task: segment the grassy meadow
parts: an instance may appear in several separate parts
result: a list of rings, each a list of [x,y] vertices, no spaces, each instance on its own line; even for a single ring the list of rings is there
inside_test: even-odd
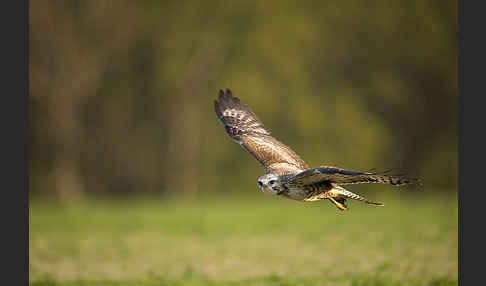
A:
[[[355,201],[348,201],[349,210],[341,212],[329,202],[302,203],[262,194],[255,190],[247,195],[200,195],[188,198],[136,197],[120,199],[91,197],[70,203],[59,203],[33,198],[30,203],[29,277],[31,285],[457,285],[457,197],[453,194],[446,195],[424,191],[360,193],[372,199],[384,202],[384,207],[371,206]],[[349,188],[359,193],[359,188]]]

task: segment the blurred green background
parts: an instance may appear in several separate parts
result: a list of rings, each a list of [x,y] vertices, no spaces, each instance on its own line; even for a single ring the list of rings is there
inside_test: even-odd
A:
[[[376,222],[397,234],[389,240],[401,239],[408,246],[396,252],[426,248],[428,240],[404,238],[393,226],[396,218],[407,224],[419,224],[414,231],[425,232],[431,229],[438,238],[431,251],[435,258],[424,256],[417,260],[450,264],[427,278],[457,276],[453,270],[457,263],[457,140],[457,1],[95,1],[30,1],[30,171],[30,275],[36,279],[47,273],[57,279],[105,277],[121,278],[125,268],[111,265],[112,272],[90,277],[91,270],[106,267],[94,264],[97,256],[79,258],[82,241],[100,236],[99,227],[84,228],[83,214],[106,208],[106,215],[86,220],[107,226],[118,219],[131,226],[149,224],[153,242],[165,234],[163,225],[191,229],[193,224],[203,225],[209,210],[222,210],[212,214],[242,225],[256,223],[256,218],[245,220],[244,213],[266,216],[267,207],[280,213],[292,213],[306,221],[306,216],[330,215],[341,226],[342,249],[353,239],[345,233],[362,236]],[[374,214],[367,224],[351,223],[328,202],[306,206],[263,195],[258,191],[256,179],[265,172],[250,155],[227,137],[213,110],[213,101],[221,88],[228,88],[257,114],[273,135],[296,151],[310,166],[331,165],[354,170],[389,169],[423,179],[424,188],[396,193],[388,186],[364,185],[349,189],[386,204],[384,209],[350,203],[350,212]],[[137,201],[132,208],[150,210],[144,218],[163,216],[171,201],[180,208],[171,219],[161,219],[159,233],[150,227],[155,225],[132,216],[118,217],[131,207],[119,201],[145,198],[160,203],[160,208]],[[290,232],[279,233],[288,227],[299,233],[296,218],[267,231],[266,235],[277,234],[274,240],[289,239]],[[235,208],[241,216],[231,217],[223,206],[235,204],[235,199],[248,203],[248,207]],[[115,257],[136,257],[134,248],[120,243]],[[136,236],[137,228],[120,228],[130,233],[112,232],[113,237]],[[73,275],[66,275],[66,260],[79,262]],[[407,215],[413,206],[429,215],[425,219],[420,212],[413,218]],[[229,234],[241,244],[242,235],[229,228]],[[205,275],[212,273],[189,263],[189,268]],[[276,216],[261,218],[263,225],[275,223]],[[200,218],[185,226],[184,214]],[[376,269],[382,260],[367,268],[358,266],[359,271]],[[102,208],[90,202],[94,198],[103,198]],[[240,271],[241,277],[250,277],[253,271]],[[206,249],[205,243],[192,241],[200,249]],[[246,236],[258,240],[249,227]],[[333,235],[328,228],[318,235]],[[293,269],[292,275],[308,273]],[[263,274],[280,273],[272,268]],[[369,246],[379,252],[381,245]],[[159,245],[161,254],[168,249]],[[197,231],[189,237],[203,235]]]
[[[457,184],[457,89],[456,1],[347,1],[342,2],[268,1],[35,1],[31,3],[30,70],[30,173],[31,193],[68,197],[90,193],[138,193],[227,192],[227,187],[256,192],[256,180],[264,171],[245,151],[229,140],[215,116],[212,103],[219,88],[229,88],[259,116],[275,137],[291,147],[311,166],[325,164],[358,170],[393,168],[423,178],[425,184],[438,190],[455,191]]]

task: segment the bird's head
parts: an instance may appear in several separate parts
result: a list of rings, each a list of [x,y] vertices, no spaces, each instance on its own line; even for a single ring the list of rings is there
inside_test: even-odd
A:
[[[269,173],[258,178],[258,185],[262,192],[268,192],[275,195],[276,194],[281,190],[281,181],[280,179],[277,175]]]

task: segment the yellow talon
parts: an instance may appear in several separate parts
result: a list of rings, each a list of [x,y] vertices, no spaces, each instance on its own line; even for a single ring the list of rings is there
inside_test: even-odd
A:
[[[331,197],[327,198],[339,208],[337,209],[343,210],[341,211],[347,210],[347,208],[344,204],[340,203],[333,198]]]

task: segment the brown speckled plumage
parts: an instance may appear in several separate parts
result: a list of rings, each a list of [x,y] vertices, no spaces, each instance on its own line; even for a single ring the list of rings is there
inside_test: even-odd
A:
[[[241,104],[239,99],[233,96],[230,90],[226,88],[226,91],[220,90],[218,99],[214,101],[214,106],[217,117],[223,124],[228,135],[257,159],[268,173],[258,179],[260,187],[277,195],[300,201],[314,201],[324,199],[328,199],[341,210],[347,209],[345,202],[347,198],[353,199],[375,205],[382,205],[384,204],[371,201],[338,186],[347,184],[374,183],[390,184],[396,186],[408,184],[419,184],[418,180],[367,172],[354,171],[328,166],[322,166],[315,168],[311,168],[291,149],[273,137],[263,124],[247,105]]]

